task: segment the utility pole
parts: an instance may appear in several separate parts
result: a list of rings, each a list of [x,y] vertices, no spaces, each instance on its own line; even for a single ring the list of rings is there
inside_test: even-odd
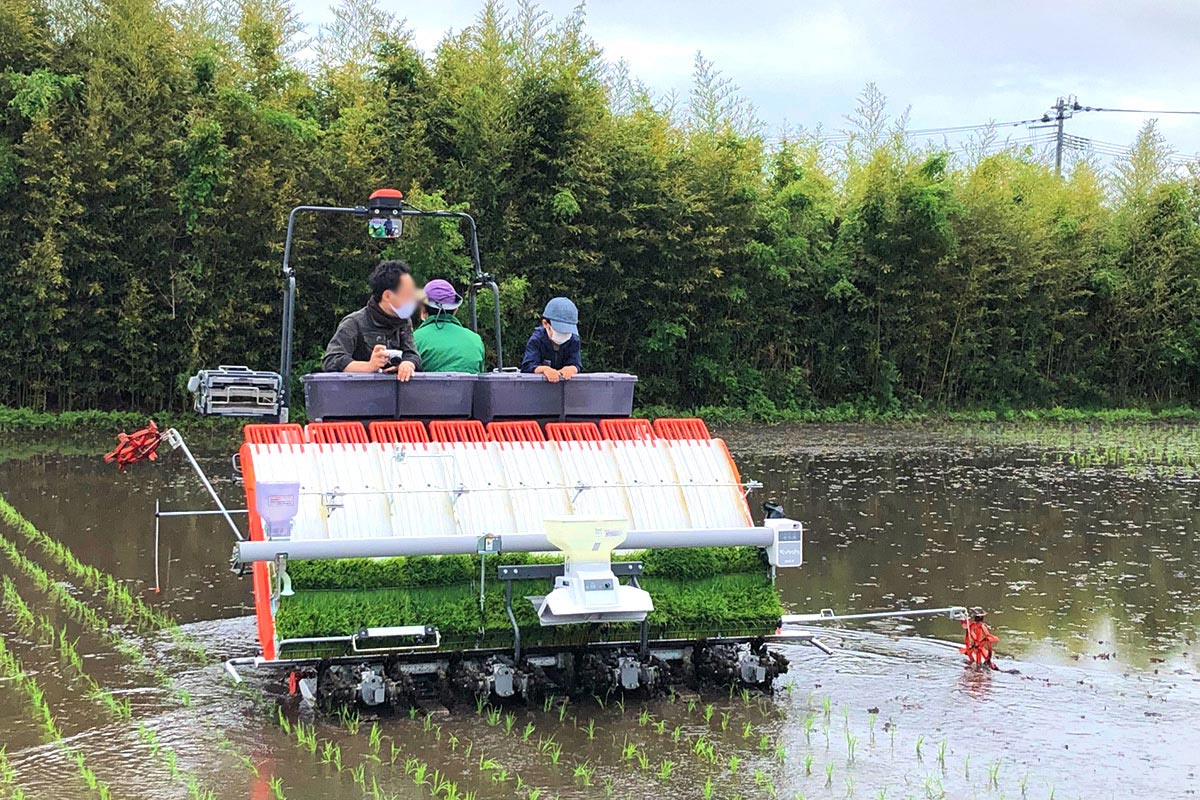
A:
[[[1081,110],[1082,106],[1078,103],[1076,95],[1070,95],[1066,97],[1059,96],[1052,107],[1053,115],[1047,113],[1042,116],[1041,122],[1048,123],[1034,128],[1047,128],[1052,127],[1056,128],[1055,160],[1056,174],[1061,178],[1062,170],[1062,160],[1064,145],[1064,120],[1071,118],[1075,111]]]

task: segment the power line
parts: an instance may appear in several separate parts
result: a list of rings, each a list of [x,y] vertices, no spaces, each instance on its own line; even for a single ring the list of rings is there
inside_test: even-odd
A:
[[[1114,108],[1083,106],[1079,106],[1074,110],[1087,112],[1137,113],[1163,115],[1200,115],[1200,111],[1196,110],[1157,110]]]
[[[982,130],[1028,125],[1040,121],[1039,119],[1027,119],[1011,121],[994,121],[975,124],[902,130],[901,134],[904,138],[971,133]],[[851,132],[843,132],[819,137],[817,141],[824,143],[836,143],[847,142],[857,138],[858,134]],[[773,137],[771,141],[780,142],[784,137]]]

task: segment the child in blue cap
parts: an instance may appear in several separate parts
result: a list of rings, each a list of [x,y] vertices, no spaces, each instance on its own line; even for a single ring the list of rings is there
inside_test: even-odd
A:
[[[549,382],[556,382],[560,379],[569,380],[582,370],[581,355],[581,344],[578,332],[578,311],[574,303],[566,297],[557,297],[550,300],[543,311],[540,325],[534,329],[527,343],[520,372],[540,374]]]

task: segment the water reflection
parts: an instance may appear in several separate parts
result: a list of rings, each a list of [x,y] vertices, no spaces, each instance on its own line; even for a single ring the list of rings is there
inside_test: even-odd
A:
[[[1056,660],[1147,668],[1163,662],[1200,664],[1193,644],[1200,621],[1200,601],[1194,591],[1200,568],[1194,552],[1198,502],[1194,486],[1187,481],[1135,476],[1119,470],[1074,471],[1047,465],[1034,453],[1020,450],[969,451],[925,439],[917,448],[907,436],[889,447],[876,439],[867,453],[832,452],[821,430],[790,430],[794,450],[759,454],[754,446],[762,434],[728,436],[745,474],[762,476],[765,497],[779,500],[806,524],[806,563],[803,570],[783,576],[785,602],[797,610],[830,607],[843,611],[898,607],[903,604],[982,605],[990,610],[989,620],[1004,636],[1000,651]],[[921,630],[949,639],[958,635],[949,624],[919,623]]]
[[[1200,781],[1200,750],[1192,717],[1200,699],[1195,641],[1198,628],[1197,484],[1103,470],[1076,471],[1046,464],[1035,451],[973,448],[920,431],[809,428],[726,431],[744,474],[766,483],[754,500],[777,499],[806,524],[806,565],[780,575],[784,599],[794,611],[859,611],[911,604],[986,606],[1000,641],[1000,665],[1018,674],[965,670],[956,649],[962,630],[953,620],[879,621],[821,634],[835,654],[788,646],[793,688],[760,705],[721,695],[700,700],[715,707],[712,725],[682,702],[650,701],[646,712],[665,722],[665,735],[614,708],[581,707],[565,720],[538,708],[513,711],[565,745],[569,762],[597,767],[596,784],[584,787],[567,767],[550,766],[533,745],[521,744],[467,711],[440,717],[447,733],[473,739],[551,797],[596,797],[614,779],[618,794],[701,796],[706,777],[716,777],[719,795],[766,796],[765,785],[788,797],[949,796],[1176,797]],[[363,795],[349,775],[306,755],[255,702],[229,688],[218,662],[254,649],[248,583],[228,573],[229,535],[217,518],[174,520],[163,525],[163,593],[153,594],[153,508],[205,508],[203,492],[180,459],[170,458],[122,474],[88,456],[38,455],[0,463],[0,492],[34,523],[64,541],[81,559],[132,583],[149,602],[165,607],[205,644],[212,662],[202,667],[176,661],[168,640],[139,642],[193,698],[184,710],[92,636],[79,641],[88,670],[102,685],[133,701],[135,715],[229,797],[272,795],[268,777],[277,777],[292,800]],[[151,759],[127,725],[115,724],[61,675],[53,650],[4,628],[5,639],[42,683],[64,728],[121,796],[187,797],[187,791]],[[83,796],[75,767],[62,749],[44,743],[19,694],[0,691],[0,717],[10,762],[32,797]],[[479,752],[466,756],[424,733],[421,722],[402,715],[376,721],[406,752],[448,771],[482,798],[513,794],[478,773]],[[309,716],[323,737],[341,743],[349,764],[369,759],[366,735],[350,736],[332,720]],[[744,763],[735,777],[727,764],[703,767],[691,748],[701,735]],[[387,796],[426,797],[402,772],[372,767]],[[203,463],[226,498],[238,497],[225,452],[216,452]],[[620,755],[627,739],[649,754],[650,773],[641,772]],[[669,784],[652,776],[664,759],[679,765]],[[761,734],[783,747],[783,760],[759,745]],[[12,577],[24,597],[39,595],[21,575]],[[255,697],[276,689],[265,680],[254,684]],[[257,779],[235,753],[253,755]],[[65,623],[43,599],[36,610]],[[600,728],[595,740],[583,732],[589,718]],[[214,730],[229,736],[228,748],[215,744]]]

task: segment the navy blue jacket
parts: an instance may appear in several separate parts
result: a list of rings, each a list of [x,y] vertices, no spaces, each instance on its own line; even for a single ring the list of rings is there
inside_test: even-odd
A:
[[[578,335],[572,335],[568,341],[561,345],[555,345],[549,337],[543,327],[539,325],[533,331],[527,343],[521,365],[521,373],[533,373],[538,366],[549,366],[558,371],[566,366],[572,365],[582,372],[581,353],[581,343]]]

